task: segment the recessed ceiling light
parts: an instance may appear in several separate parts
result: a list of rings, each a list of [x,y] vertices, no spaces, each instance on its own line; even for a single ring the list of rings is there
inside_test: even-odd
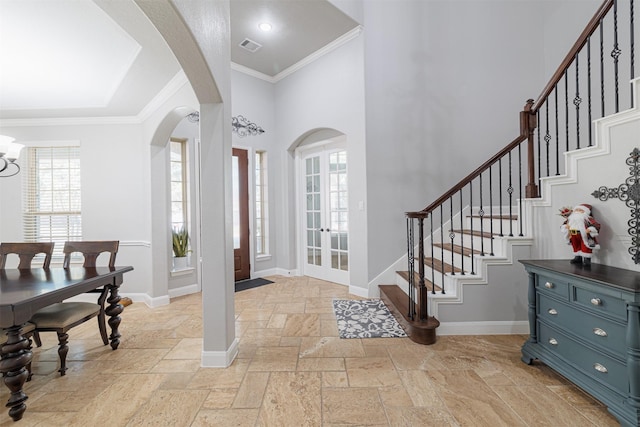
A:
[[[263,22],[258,25],[258,27],[259,29],[265,32],[267,32],[271,30],[272,29],[272,25],[271,24],[266,22]]]

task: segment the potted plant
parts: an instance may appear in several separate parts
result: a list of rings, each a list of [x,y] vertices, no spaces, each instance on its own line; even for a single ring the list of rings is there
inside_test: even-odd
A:
[[[172,247],[174,255],[174,269],[187,268],[187,254],[192,251],[189,248],[189,234],[187,230],[183,227],[179,228],[172,228]]]

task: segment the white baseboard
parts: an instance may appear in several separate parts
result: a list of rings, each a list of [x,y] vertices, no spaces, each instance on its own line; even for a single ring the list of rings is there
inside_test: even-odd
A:
[[[181,296],[188,295],[200,292],[201,290],[198,284],[193,284],[191,285],[184,286],[177,288],[173,289],[169,289],[168,293],[169,298],[173,298]]]
[[[258,271],[254,271],[251,275],[251,279],[258,278],[262,278],[270,276],[280,276],[289,277],[300,276],[298,269],[290,270],[281,268],[272,268]]]
[[[126,297],[130,298],[134,302],[142,302],[151,308],[167,305],[170,303],[170,299],[169,295],[152,298],[148,294],[144,293],[119,293],[120,298]],[[87,302],[91,302],[95,303],[97,300],[96,294],[84,293],[65,300],[66,301]]]
[[[437,335],[509,335],[520,334],[529,335],[529,321],[491,321],[477,322],[442,322],[436,331]]]
[[[353,286],[349,285],[348,288],[349,289],[349,293],[363,298],[369,298],[369,289],[358,287]]]
[[[202,351],[201,363],[201,367],[225,368],[231,365],[238,353],[238,348],[239,342],[236,337],[233,342],[229,348],[225,351]]]

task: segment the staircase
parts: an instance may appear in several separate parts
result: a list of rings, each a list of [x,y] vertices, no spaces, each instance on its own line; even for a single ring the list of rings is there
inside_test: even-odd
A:
[[[592,129],[593,121],[633,107],[633,89],[630,83],[635,77],[634,0],[605,0],[590,21],[537,99],[529,99],[520,113],[520,134],[503,149],[421,211],[407,212],[407,255],[404,261],[406,268],[397,268],[395,285],[379,285],[380,296],[413,341],[423,344],[432,344],[435,340],[435,331],[441,324],[436,318],[440,306],[447,304],[464,304],[465,285],[490,283],[495,287],[500,280],[491,280],[494,268],[513,268],[519,250],[515,246],[532,246],[535,236],[525,234],[533,228],[524,223],[523,208],[525,201],[549,196],[539,192],[540,183],[546,177],[566,174],[565,153],[592,147],[596,144]],[[471,296],[479,296],[475,288]],[[461,316],[466,311],[457,310]]]
[[[413,340],[422,344],[430,344],[435,341],[435,329],[440,323],[434,320],[438,315],[438,306],[442,304],[462,304],[463,286],[488,283],[487,270],[490,265],[513,264],[512,245],[532,245],[532,240],[516,234],[520,227],[517,214],[509,214],[510,209],[506,207],[493,209],[493,215],[479,214],[480,208],[471,209],[465,208],[462,213],[453,217],[454,229],[449,221],[428,236],[424,241],[425,253],[423,264],[426,289],[428,293],[427,310],[431,315],[426,323],[411,318],[409,297],[404,290],[409,289],[410,275],[413,275],[413,283],[418,284],[420,280],[420,256],[414,256],[408,269],[396,271],[396,283],[392,285],[379,285],[380,296]],[[416,314],[420,312],[419,301],[414,308]],[[415,290],[412,300],[419,300]],[[461,227],[459,218],[463,218]],[[512,207],[511,212],[518,211]]]

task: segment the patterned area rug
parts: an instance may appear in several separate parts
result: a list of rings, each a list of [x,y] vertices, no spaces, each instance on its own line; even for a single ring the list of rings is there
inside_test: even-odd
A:
[[[340,338],[365,338],[388,337],[405,337],[407,336],[392,314],[381,300],[377,299],[375,300],[334,300],[333,304],[338,326]]]

